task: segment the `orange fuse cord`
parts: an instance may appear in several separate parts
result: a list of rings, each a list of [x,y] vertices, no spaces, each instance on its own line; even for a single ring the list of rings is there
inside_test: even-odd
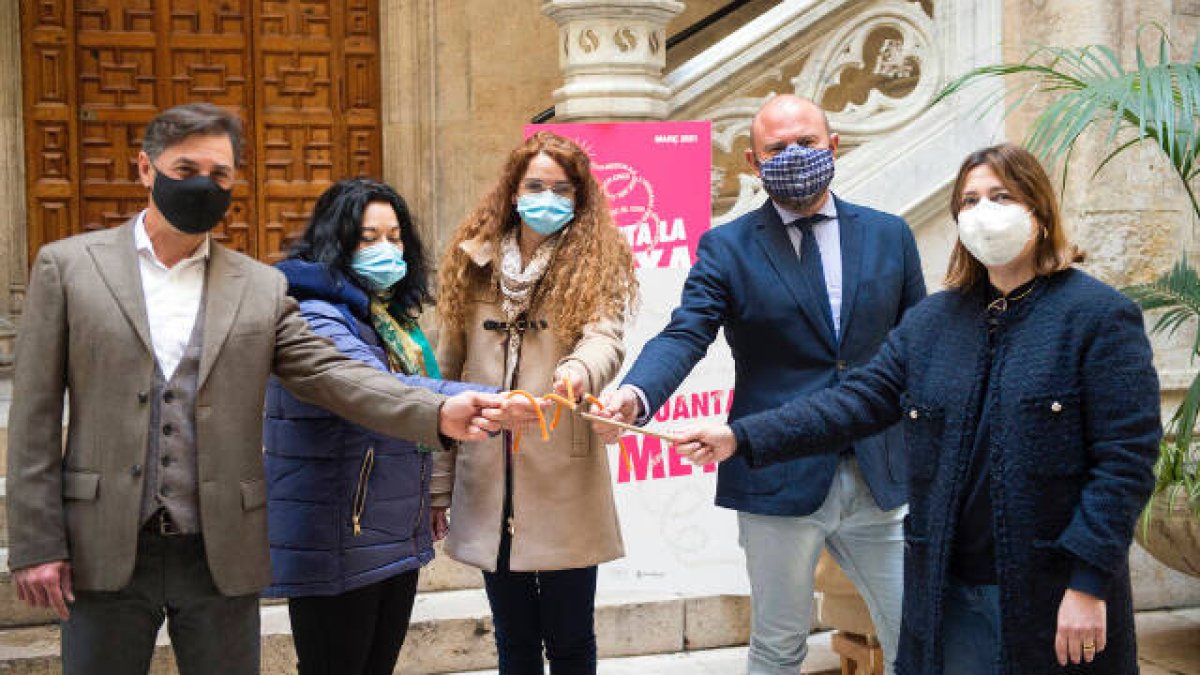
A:
[[[528,400],[533,405],[537,415],[540,433],[543,441],[549,441],[549,431],[556,429],[560,421],[562,411],[564,407],[572,411],[576,410],[578,404],[574,402],[574,394],[572,385],[569,379],[565,381],[567,398],[552,392],[544,397],[555,402],[555,411],[552,419],[548,426],[536,398],[529,392],[522,390],[511,390],[504,395],[509,398],[519,396]],[[633,470],[632,461],[623,443],[618,443],[623,464],[631,474]],[[589,393],[583,393],[582,398],[602,411],[606,408],[597,398]],[[514,430],[512,451],[515,455],[519,452],[521,437],[521,429]]]

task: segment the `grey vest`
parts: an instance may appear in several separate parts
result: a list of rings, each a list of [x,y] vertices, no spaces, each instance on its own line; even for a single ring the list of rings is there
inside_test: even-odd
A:
[[[200,532],[198,492],[198,473],[195,416],[200,357],[202,352],[206,289],[204,290],[192,333],[182,358],[170,380],[166,381],[156,358],[154,386],[150,398],[151,409],[142,498],[141,522],[145,523],[159,510],[165,508],[179,532],[191,534]]]

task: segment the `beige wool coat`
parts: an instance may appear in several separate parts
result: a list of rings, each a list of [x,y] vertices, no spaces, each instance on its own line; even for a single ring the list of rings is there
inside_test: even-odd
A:
[[[542,441],[535,425],[525,430],[518,453],[513,456],[513,508],[510,570],[537,571],[582,568],[624,556],[605,446],[591,432],[589,423],[565,411],[549,442]],[[505,486],[505,454],[502,436],[480,442],[463,444],[457,452],[436,452],[432,489],[434,506],[450,506],[446,551],[452,558],[487,571],[495,571],[500,546]],[[561,344],[552,328],[525,332],[516,372],[516,387],[538,396],[550,392],[556,367],[568,363],[585,373],[586,391],[596,394],[616,376],[624,356],[622,319],[618,317],[593,321],[574,345]],[[443,332],[438,347],[438,361],[445,378],[502,387],[506,366],[508,333],[482,328],[485,320],[504,321],[498,288],[474,300],[466,315],[465,330]],[[480,268],[494,264],[492,247],[478,242],[465,242],[462,247]],[[551,321],[535,301],[530,319]]]

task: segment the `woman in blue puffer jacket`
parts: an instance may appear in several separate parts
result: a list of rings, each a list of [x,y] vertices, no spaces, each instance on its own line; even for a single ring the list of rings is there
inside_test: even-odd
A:
[[[429,448],[404,440],[380,435],[294,397],[272,377],[268,392],[264,437],[269,501],[269,526],[273,579],[266,596],[287,597],[300,675],[392,673],[406,633],[416,592],[419,569],[433,558],[429,495],[432,460]],[[337,183],[320,196],[305,232],[288,259],[276,265],[288,278],[289,290],[314,332],[331,340],[344,354],[393,373],[407,382],[450,395],[474,386],[442,381],[433,353],[415,318],[430,299],[423,249],[404,200],[389,186],[372,180],[352,179]]]

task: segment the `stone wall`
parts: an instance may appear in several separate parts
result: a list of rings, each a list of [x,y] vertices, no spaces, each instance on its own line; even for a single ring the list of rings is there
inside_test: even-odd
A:
[[[1103,130],[1082,143],[1067,179],[1062,213],[1075,241],[1089,253],[1085,269],[1107,282],[1118,286],[1150,280],[1169,268],[1184,251],[1195,259],[1198,226],[1185,192],[1176,176],[1155,146],[1149,143],[1113,162],[1093,178],[1092,173],[1112,146],[1104,142]],[[1115,49],[1127,65],[1132,64],[1140,27],[1155,23],[1165,27],[1173,44],[1173,58],[1188,58],[1200,30],[1200,3],[1187,0],[1005,0],[1004,47],[1006,61],[1018,61],[1039,45],[1079,47],[1089,44],[1107,44]],[[1168,570],[1135,545],[1131,561],[1136,603],[1139,609],[1200,604],[1200,580]],[[1155,358],[1164,390],[1164,410],[1169,416],[1196,372],[1189,353],[1196,326],[1189,326],[1172,338],[1154,336]],[[1013,140],[1023,139],[1040,106],[1035,104],[1018,111],[1007,119],[1007,134]],[[1148,27],[1141,32],[1141,46],[1153,62],[1157,62],[1158,31]]]
[[[558,26],[540,13],[540,3],[454,0],[382,0],[385,92],[385,178],[411,200],[433,250],[439,257],[451,232],[496,180],[505,157],[522,139],[523,126],[536,114],[552,104],[551,94],[561,83],[557,47]]]

